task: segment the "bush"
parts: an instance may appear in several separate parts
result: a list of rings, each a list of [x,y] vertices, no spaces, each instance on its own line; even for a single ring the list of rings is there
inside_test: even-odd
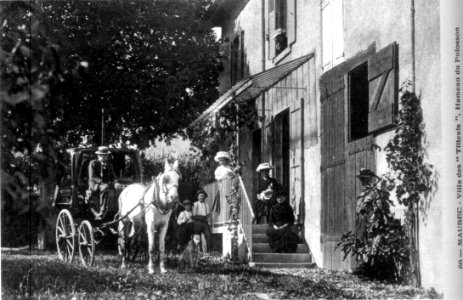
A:
[[[370,184],[364,185],[361,193],[357,198],[357,211],[356,228],[355,233],[349,232],[343,235],[338,245],[344,254],[344,260],[349,254],[353,257],[360,263],[356,271],[358,273],[372,278],[392,280],[399,282],[403,281],[408,270],[409,249],[408,246],[409,241],[404,227],[399,219],[395,218],[390,211],[390,207],[393,203],[389,198],[389,192],[393,187],[387,179],[376,179]]]

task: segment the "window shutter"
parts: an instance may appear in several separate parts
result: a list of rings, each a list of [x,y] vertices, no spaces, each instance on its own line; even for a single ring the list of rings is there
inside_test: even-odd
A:
[[[331,9],[332,17],[331,17],[333,25],[332,32],[332,47],[333,51],[332,55],[333,65],[335,65],[340,62],[344,56],[344,48],[343,50],[344,44],[343,33],[344,29],[343,24],[343,4],[342,0],[334,0],[331,4]]]
[[[331,5],[322,6],[322,44],[323,68],[330,67],[332,60],[332,33],[331,10]]]
[[[229,42],[224,42],[219,46],[219,50],[223,55],[224,56],[226,61],[229,63],[231,56],[231,43]]]
[[[275,56],[275,41],[273,36],[274,34],[276,24],[275,9],[275,0],[268,0],[268,42],[269,40],[268,47],[268,59],[273,59]]]
[[[369,99],[369,104],[370,106],[368,118],[368,129],[369,133],[389,127],[394,125],[397,108],[397,93],[398,89],[397,84],[397,47],[396,43],[392,43],[378,52],[368,60]]]
[[[287,0],[287,31],[288,45],[289,45],[293,44],[296,40],[296,0]]]
[[[274,162],[273,155],[274,142],[273,140],[274,124],[274,120],[272,115],[266,127],[267,135],[267,146],[266,144],[267,150],[266,148],[267,155],[267,159],[270,163],[270,161]]]

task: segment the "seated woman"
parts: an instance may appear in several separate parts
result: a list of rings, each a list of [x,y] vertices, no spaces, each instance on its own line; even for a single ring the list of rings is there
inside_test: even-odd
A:
[[[267,235],[269,239],[270,248],[275,252],[291,253],[296,251],[299,240],[297,234],[293,232],[291,228],[295,220],[293,211],[288,202],[285,192],[280,190],[276,194],[276,203],[271,207],[268,222]]]
[[[254,205],[255,217],[256,224],[260,224],[262,219],[264,219],[263,224],[265,224],[265,219],[268,224],[270,209],[276,203],[274,191],[279,189],[279,185],[276,179],[270,177],[269,173],[274,167],[268,163],[262,163],[257,167],[256,171],[259,175],[259,184]]]

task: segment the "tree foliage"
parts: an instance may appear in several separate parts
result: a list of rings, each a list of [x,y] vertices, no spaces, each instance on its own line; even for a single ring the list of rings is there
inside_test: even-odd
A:
[[[229,151],[233,158],[237,156],[236,137],[240,128],[246,127],[250,129],[256,128],[258,119],[256,107],[255,108],[253,101],[245,102],[241,102],[238,99],[234,99],[218,111],[212,113],[189,127],[187,131],[188,135],[191,140],[193,145],[201,149],[205,157],[210,159],[220,150],[224,150]]]
[[[80,134],[86,132],[94,142],[98,142],[101,116],[101,109],[104,107],[107,121],[106,132],[108,141],[128,140],[143,147],[148,144],[148,140],[158,136],[167,137],[175,133],[183,134],[183,130],[217,95],[218,73],[221,69],[221,62],[217,42],[209,24],[205,18],[208,0],[181,0],[119,1],[98,1],[48,2],[41,5],[47,17],[46,21],[52,29],[51,37],[61,45],[61,54],[67,57],[77,55],[89,63],[89,70],[67,98],[67,106],[65,118],[72,121],[72,129]]]
[[[117,0],[113,1],[13,1],[0,3],[1,44],[0,49],[1,85],[3,202],[19,207],[30,207],[30,189],[41,178],[53,179],[65,165],[65,149],[81,145],[98,144],[100,140],[101,110],[105,109],[105,143],[129,142],[142,148],[157,137],[168,138],[177,133],[184,135],[183,129],[217,97],[217,75],[221,68],[221,59],[217,41],[204,15],[210,0],[160,0],[128,1]]]

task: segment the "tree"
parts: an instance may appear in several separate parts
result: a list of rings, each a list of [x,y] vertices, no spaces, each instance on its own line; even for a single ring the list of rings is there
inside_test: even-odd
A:
[[[185,0],[121,1],[99,1],[49,2],[41,4],[46,17],[46,22],[51,29],[51,38],[61,45],[60,51],[64,57],[78,57],[88,62],[90,70],[82,78],[66,99],[65,117],[67,130],[74,139],[85,133],[94,144],[99,142],[99,130],[101,122],[101,108],[105,109],[107,142],[113,142],[121,139],[123,143],[128,140],[142,147],[157,136],[168,137],[175,133],[182,134],[185,127],[217,97],[218,74],[221,69],[221,62],[217,43],[210,24],[205,20],[205,13],[209,0]]]
[[[210,0],[176,0],[116,1],[78,1],[22,2],[16,1],[0,3],[1,45],[0,49],[1,77],[2,149],[3,205],[10,204],[21,208],[30,198],[30,189],[41,178],[53,179],[58,171],[67,164],[64,159],[65,149],[86,143],[97,144],[99,140],[101,109],[105,108],[106,120],[106,143],[129,141],[143,148],[156,137],[168,138],[176,133],[183,135],[183,128],[217,97],[217,79],[221,66],[218,44],[204,15]]]

